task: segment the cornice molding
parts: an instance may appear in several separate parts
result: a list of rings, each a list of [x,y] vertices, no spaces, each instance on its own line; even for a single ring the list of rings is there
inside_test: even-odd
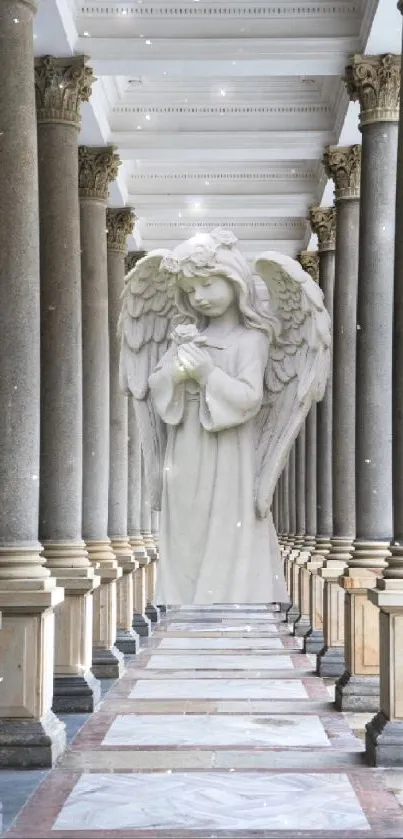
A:
[[[360,127],[377,122],[399,122],[401,56],[393,54],[375,55],[361,55],[357,54],[352,56],[349,64],[346,68],[345,82],[348,95],[352,101],[360,101]]]
[[[323,104],[319,105],[314,104],[310,105],[278,105],[264,106],[260,105],[206,106],[194,106],[190,105],[186,106],[166,106],[162,107],[154,106],[149,107],[126,104],[117,106],[113,108],[113,113],[117,114],[130,113],[134,114],[175,115],[181,114],[190,115],[205,115],[226,114],[230,115],[239,114],[245,115],[258,114],[299,114],[303,113],[310,114],[315,113],[328,114],[332,114],[332,108],[328,105]]]
[[[275,172],[250,172],[246,171],[242,172],[227,172],[217,173],[206,171],[190,172],[192,171],[159,173],[151,172],[147,173],[133,172],[131,176],[130,180],[143,182],[144,181],[158,182],[159,181],[187,181],[187,180],[209,182],[236,181],[254,180],[255,181],[310,181],[316,177],[316,171],[297,172],[299,171],[291,172],[287,170]]]
[[[80,110],[81,102],[88,102],[91,95],[92,85],[95,79],[91,68],[86,66],[88,60],[87,56],[78,56],[63,58],[58,58],[48,55],[47,56],[35,58],[35,88],[37,120],[39,124],[50,123],[59,123],[73,126],[78,129],[80,128]]]
[[[294,2],[279,2],[274,5],[266,0],[259,0],[259,4],[249,3],[224,5],[213,1],[200,3],[196,6],[193,0],[178,3],[172,2],[164,5],[151,0],[144,6],[134,2],[111,4],[108,0],[94,4],[80,4],[78,10],[82,16],[120,17],[125,16],[145,20],[166,18],[180,20],[211,18],[218,19],[238,18],[271,19],[303,17],[307,19],[318,18],[351,17],[356,18],[359,13],[358,3],[335,3],[331,0],[324,0],[320,3],[316,2],[308,3],[304,6]]]

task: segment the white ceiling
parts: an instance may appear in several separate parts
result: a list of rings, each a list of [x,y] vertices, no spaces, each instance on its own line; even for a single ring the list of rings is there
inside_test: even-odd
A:
[[[309,244],[310,234],[306,219],[309,205],[332,202],[332,185],[327,183],[320,162],[325,144],[359,142],[357,105],[349,105],[341,77],[351,52],[400,52],[401,17],[393,0],[185,0],[99,0],[90,3],[77,0],[41,0],[35,26],[36,55],[86,53],[97,77],[90,103],[83,105],[80,142],[95,145],[116,144],[123,160],[118,179],[110,191],[110,206],[133,205],[138,219],[131,248],[171,247],[195,231],[220,225],[230,227],[240,239],[244,252],[251,256],[268,248],[294,255]]]

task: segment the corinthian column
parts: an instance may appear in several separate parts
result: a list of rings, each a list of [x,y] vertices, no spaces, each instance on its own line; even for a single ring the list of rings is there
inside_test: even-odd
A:
[[[92,591],[99,582],[90,563],[82,534],[82,361],[80,235],[77,142],[80,125],[80,103],[90,98],[93,75],[83,56],[65,59],[46,56],[35,61],[35,81],[38,133],[41,291],[41,441],[39,534],[51,574],[65,590],[65,599],[57,614],[55,630],[55,653],[54,710],[64,712],[91,712],[100,698],[100,685],[91,672],[92,656]]]
[[[317,664],[317,673],[325,676],[340,675],[344,668],[344,659],[339,657],[340,647],[336,654],[329,644],[329,634],[332,590],[327,583],[329,572],[326,561],[331,545],[330,540],[333,530],[332,463],[332,429],[333,383],[331,371],[323,401],[317,405],[317,536],[314,556],[324,560],[317,571],[319,580],[314,582],[320,586],[323,580],[323,624],[324,648],[318,653]],[[311,208],[310,221],[313,232],[318,235],[319,261],[319,283],[324,295],[325,305],[333,322],[333,308],[335,268],[336,220],[336,207],[324,208]],[[320,590],[317,594],[319,600]]]
[[[397,767],[403,766],[403,663],[402,658],[403,624],[403,489],[402,485],[403,449],[403,248],[402,240],[403,218],[403,98],[401,90],[400,99],[400,115],[398,153],[395,252],[393,360],[393,410],[392,425],[393,507],[394,535],[388,566],[383,573],[383,577],[378,579],[376,588],[368,592],[369,599],[379,608],[380,630],[380,710],[366,728],[366,756],[370,765]],[[403,0],[398,6],[403,13]]]
[[[65,727],[52,713],[54,648],[54,607],[63,600],[63,591],[45,567],[38,536],[40,449],[40,305],[37,138],[35,103],[33,41],[33,19],[37,3],[12,0],[0,4],[0,123],[0,187],[2,206],[0,225],[0,428],[0,610],[3,614],[0,635],[0,654],[2,682],[0,693],[0,766],[49,767],[65,748]]]
[[[130,542],[138,567],[134,573],[134,605],[132,627],[142,637],[150,636],[151,620],[146,616],[147,596],[147,568],[149,560],[141,530],[142,463],[141,444],[132,399],[130,397],[128,405],[128,530]]]
[[[127,238],[134,228],[134,214],[130,208],[107,209],[107,248],[109,299],[110,377],[110,450],[108,530],[113,549],[123,574],[117,585],[117,636],[116,645],[123,653],[132,654],[138,652],[139,638],[132,626],[134,603],[133,573],[137,565],[128,536],[127,508],[128,502],[128,399],[120,391],[119,378],[120,341],[117,332],[117,325],[121,307],[121,297],[124,285],[126,244]]]
[[[332,427],[333,449],[333,534],[330,551],[320,572],[325,581],[324,596],[324,649],[321,655],[321,673],[339,676],[344,672],[344,591],[339,584],[339,578],[343,573],[352,554],[355,531],[355,387],[356,319],[358,263],[359,207],[361,155],[361,146],[355,145],[347,148],[327,147],[323,160],[326,173],[335,182],[336,216],[336,231],[335,284],[333,323],[333,419]],[[346,376],[347,369],[351,372]]]
[[[109,406],[109,354],[108,287],[106,224],[106,204],[109,184],[116,176],[120,160],[112,148],[91,148],[83,146],[79,148],[79,184],[81,235],[83,369],[83,531],[90,560],[101,579],[101,584],[94,595],[93,672],[100,677],[118,677],[121,673],[123,656],[115,647],[117,624],[116,582],[122,575],[108,536],[109,446],[110,419]]]
[[[377,710],[379,706],[379,611],[368,598],[368,590],[374,588],[390,553],[388,548],[393,531],[392,514],[392,356],[395,211],[400,75],[400,56],[365,56],[355,55],[347,69],[347,85],[351,98],[360,102],[362,143],[357,325],[356,456],[356,533],[355,549],[342,582],[346,591],[346,619],[345,636],[346,670],[336,686],[336,704],[339,709]]]

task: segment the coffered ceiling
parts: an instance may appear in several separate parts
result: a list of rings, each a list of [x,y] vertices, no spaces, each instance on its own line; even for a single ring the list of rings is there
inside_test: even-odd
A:
[[[111,188],[110,205],[132,204],[137,215],[136,232],[131,247],[171,247],[194,232],[220,225],[230,227],[240,239],[243,250],[250,256],[268,248],[294,255],[308,244],[310,235],[306,220],[309,205],[332,199],[320,161],[326,143],[359,142],[356,106],[349,106],[341,77],[350,54],[367,50],[378,39],[382,51],[400,51],[400,17],[394,0],[215,0],[144,0],[83,2],[71,0],[41,0],[35,31],[36,54],[86,53],[97,77],[90,104],[84,106],[80,142],[91,144],[115,143],[123,161],[117,183]]]

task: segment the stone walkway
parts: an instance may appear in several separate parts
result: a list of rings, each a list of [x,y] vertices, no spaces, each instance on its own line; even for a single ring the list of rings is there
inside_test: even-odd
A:
[[[355,736],[343,715],[334,711],[326,685],[313,673],[312,662],[304,655],[279,614],[262,607],[212,607],[206,610],[191,608],[168,613],[139,655],[128,660],[126,675],[109,690],[98,712],[89,717],[56,769],[48,773],[5,836],[10,837],[115,839],[195,839],[269,837],[287,839],[378,837],[403,837],[403,812],[392,790],[391,773],[365,767],[362,740]]]

